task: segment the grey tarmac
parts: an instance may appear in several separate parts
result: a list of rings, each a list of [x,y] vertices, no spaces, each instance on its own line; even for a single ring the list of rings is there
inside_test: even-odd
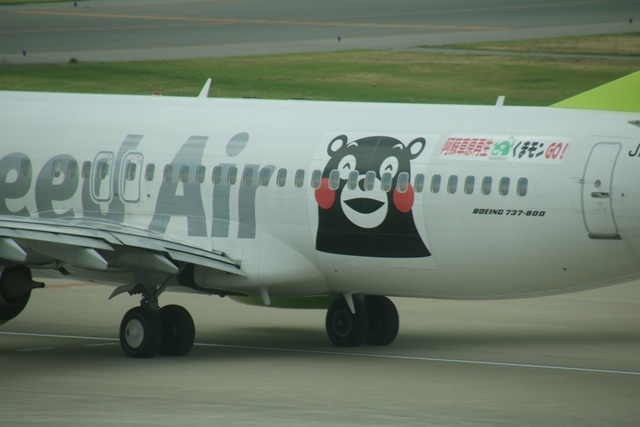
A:
[[[108,302],[109,287],[49,279],[49,287],[33,293],[30,304],[22,315],[0,329],[0,403],[3,425],[24,426],[191,425],[278,426],[283,425],[398,426],[532,426],[637,425],[640,415],[637,403],[640,393],[640,282],[569,295],[506,301],[454,301],[395,299],[401,316],[401,332],[392,346],[338,349],[330,345],[324,331],[324,312],[247,307],[219,297],[165,293],[162,304],[177,303],[189,308],[197,327],[196,346],[185,358],[158,357],[147,361],[124,357],[116,338],[121,315],[138,301],[125,295]]]
[[[173,0],[96,0],[80,2],[74,7],[72,2],[0,7],[0,64],[55,63],[67,62],[71,57],[83,61],[123,61],[157,59],[176,59],[365,49],[404,50],[427,45],[433,46],[455,43],[614,33],[638,31],[640,23],[640,2],[633,0],[540,0],[532,1],[494,0],[490,1],[464,0],[447,1],[439,0],[361,0],[320,2],[316,0],[279,1],[273,0],[219,0],[182,2]]]

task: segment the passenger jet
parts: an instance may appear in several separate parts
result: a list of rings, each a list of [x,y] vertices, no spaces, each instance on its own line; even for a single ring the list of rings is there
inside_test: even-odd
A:
[[[457,299],[506,299],[567,293],[640,279],[640,71],[550,107],[506,107],[500,99],[492,106],[421,105],[208,98],[209,80],[198,97],[141,96],[0,92],[0,324],[13,319],[25,308],[33,290],[44,286],[33,277],[64,277],[114,286],[112,297],[124,293],[139,296],[141,303],[124,314],[118,336],[124,353],[131,357],[184,356],[192,349],[196,330],[190,313],[179,305],[160,306],[159,298],[166,291],[226,296],[250,304],[327,309],[326,332],[336,346],[389,345],[399,332],[399,315],[390,297]]]

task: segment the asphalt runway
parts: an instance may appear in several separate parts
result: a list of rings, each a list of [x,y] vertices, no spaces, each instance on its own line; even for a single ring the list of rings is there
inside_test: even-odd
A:
[[[31,303],[20,317],[0,327],[0,426],[112,426],[116,425],[261,426],[637,426],[640,422],[640,286],[638,282],[576,294],[514,301],[474,302],[395,299],[401,315],[401,332],[392,347],[332,348],[324,332],[324,312],[269,309],[243,306],[218,297],[164,294],[162,304],[178,303],[190,309],[197,327],[196,345],[188,357],[135,360],[124,357],[116,338],[121,316],[138,301],[125,295],[108,302],[111,287],[52,281],[47,289],[34,291]],[[455,42],[608,33],[635,30],[627,19],[636,17],[640,25],[640,2],[623,0],[543,1],[402,0],[300,1],[237,0],[196,2],[117,0],[81,2],[76,9],[69,3],[0,8],[0,63],[66,62],[71,56],[82,60],[131,60],[303,52],[348,49],[410,49],[423,45]]]
[[[24,314],[0,328],[0,413],[5,426],[112,426],[116,425],[195,426],[298,426],[636,426],[640,420],[640,282],[576,294],[514,301],[472,302],[395,299],[401,315],[401,331],[393,346],[339,349],[330,345],[324,331],[324,312],[247,307],[219,297],[165,294],[162,304],[179,303],[190,309],[197,327],[196,347],[184,358],[158,357],[147,361],[125,358],[116,339],[121,316],[138,301],[125,295],[108,302],[111,287],[57,282],[35,293]]]
[[[362,49],[412,49],[418,46],[464,42],[610,33],[637,31],[640,24],[640,3],[636,0],[540,0],[532,1],[496,0],[480,2],[476,0],[361,0],[337,1],[297,0],[293,1],[253,0],[172,1],[168,0],[98,0],[81,2],[75,8],[72,1],[66,3],[0,7],[0,63],[11,64],[67,62],[71,57],[83,61],[117,61],[247,55]]]

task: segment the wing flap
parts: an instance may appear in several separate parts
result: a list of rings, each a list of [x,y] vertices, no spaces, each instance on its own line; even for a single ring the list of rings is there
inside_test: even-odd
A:
[[[38,265],[43,265],[56,262],[94,270],[105,270],[110,266],[133,270],[137,269],[157,271],[169,274],[177,274],[180,270],[180,263],[191,264],[244,276],[239,264],[225,255],[222,251],[210,250],[177,240],[168,236],[118,224],[109,223],[104,221],[10,217],[0,217],[0,257],[12,262]]]
[[[79,246],[96,249],[113,250],[113,247],[102,239],[62,233],[59,231],[39,231],[32,229],[25,230],[17,228],[8,229],[4,228],[4,221],[0,221],[0,237],[8,237],[16,240],[48,242],[58,244],[65,244],[75,246]]]
[[[245,274],[240,270],[238,266],[234,266],[216,259],[207,258],[191,253],[183,252],[175,250],[167,250],[172,259],[196,265],[200,265],[209,268],[239,275],[245,276]]]

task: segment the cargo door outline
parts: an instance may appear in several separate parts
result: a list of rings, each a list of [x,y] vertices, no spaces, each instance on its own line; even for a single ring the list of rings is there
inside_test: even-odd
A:
[[[594,146],[587,161],[582,181],[582,206],[584,222],[590,238],[595,239],[620,239],[617,227],[613,213],[612,198],[613,179],[615,167],[621,148],[621,144],[615,143],[600,143]]]

